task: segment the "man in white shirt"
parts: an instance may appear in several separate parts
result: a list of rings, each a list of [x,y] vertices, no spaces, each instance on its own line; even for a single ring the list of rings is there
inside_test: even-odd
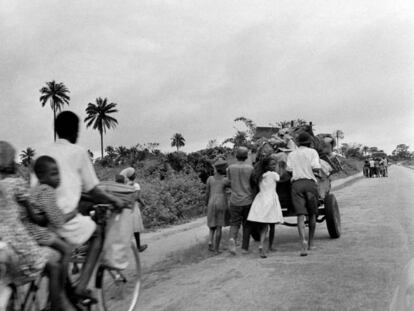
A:
[[[93,199],[95,203],[108,203],[112,204],[116,207],[121,208],[125,205],[124,201],[114,196],[103,191],[97,187],[99,182],[92,164],[89,158],[87,151],[80,146],[75,144],[78,138],[79,126],[79,119],[76,114],[70,111],[64,111],[57,116],[56,121],[56,131],[59,138],[55,143],[38,150],[38,156],[47,155],[55,159],[58,165],[61,180],[59,186],[56,190],[56,194],[57,204],[63,213],[67,214],[77,209],[81,196],[82,192],[86,193]],[[75,289],[75,294],[79,297],[80,301],[90,301],[95,302],[96,300],[86,288],[98,259],[102,247],[101,228],[88,216],[84,216],[79,213],[74,218],[65,223],[58,233],[62,237],[70,243],[76,245],[80,245],[89,240],[88,252],[85,263],[82,268],[81,276],[78,284]],[[34,185],[38,182],[35,176],[31,176],[31,184]]]
[[[369,159],[370,173],[370,177],[373,177],[375,174],[375,160],[372,158]]]
[[[311,137],[308,133],[304,132],[298,135],[297,141],[299,148],[293,151],[288,155],[287,162],[287,170],[292,172],[292,202],[298,221],[298,228],[301,245],[301,256],[306,256],[308,251],[313,247],[313,240],[316,224],[316,217],[318,206],[318,191],[317,180],[314,173],[319,173],[321,168],[319,156],[316,150],[310,148],[311,142]],[[305,216],[308,216],[309,228],[308,243],[305,236]]]

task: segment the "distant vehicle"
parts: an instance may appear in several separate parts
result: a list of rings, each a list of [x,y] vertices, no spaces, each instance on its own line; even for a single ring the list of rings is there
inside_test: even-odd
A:
[[[363,173],[365,177],[388,177],[388,167],[390,164],[390,162],[386,153],[381,151],[382,152],[375,152],[370,155],[371,156],[366,157],[363,168]],[[375,165],[373,168],[370,164],[370,160],[374,160],[375,161]]]
[[[371,154],[371,157],[376,158],[388,158],[388,155],[384,152],[375,152]]]

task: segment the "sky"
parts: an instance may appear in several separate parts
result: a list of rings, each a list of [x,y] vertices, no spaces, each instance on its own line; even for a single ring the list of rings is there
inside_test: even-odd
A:
[[[399,144],[405,143],[414,151],[414,1],[359,0],[267,1],[243,0],[103,1],[0,0],[0,91],[1,95],[0,140],[10,141],[19,150],[53,140],[53,114],[50,106],[41,107],[39,90],[48,81],[63,82],[70,91],[70,109],[84,119],[86,106],[100,96],[111,102],[117,103],[118,113],[113,116],[120,122],[115,130],[109,130],[104,137],[104,145],[129,146],[157,141],[163,151],[172,151],[171,138],[174,133],[181,133],[187,142],[182,151],[189,152],[205,148],[209,140],[215,139],[219,142],[234,135],[237,125],[233,120],[241,116],[251,119],[259,126],[267,126],[279,121],[299,118],[314,122],[316,133],[331,133],[338,129],[344,132],[343,142],[377,147],[389,153]],[[98,153],[100,149],[99,133],[82,125],[79,144]]]

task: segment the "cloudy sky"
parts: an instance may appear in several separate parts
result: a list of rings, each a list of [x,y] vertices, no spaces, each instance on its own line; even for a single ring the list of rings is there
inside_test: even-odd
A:
[[[178,131],[186,138],[185,152],[204,148],[210,139],[222,140],[233,135],[235,117],[244,116],[264,126],[280,121],[300,118],[314,122],[316,133],[331,133],[338,128],[345,133],[344,142],[375,146],[390,153],[398,143],[408,144],[414,151],[414,5],[412,1],[358,0],[295,1],[287,0],[256,1],[252,0],[94,1],[0,0],[0,86],[1,100],[0,127],[1,139],[11,141],[19,150],[53,139],[53,114],[49,106],[42,108],[39,102],[39,89],[48,81],[64,82],[71,92],[70,108],[84,119],[86,105],[100,96],[118,104],[119,112],[116,116],[120,125],[104,137],[105,144],[131,146],[137,143],[160,142],[162,150],[171,150],[170,137]],[[91,150],[99,150],[99,133],[82,126],[80,143]]]

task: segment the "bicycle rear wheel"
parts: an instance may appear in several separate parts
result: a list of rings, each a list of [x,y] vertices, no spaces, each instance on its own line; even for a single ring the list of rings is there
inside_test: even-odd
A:
[[[11,290],[7,306],[5,311],[39,311],[50,310],[50,303],[48,289],[48,278],[42,275],[37,279],[33,281],[28,284],[17,287],[12,287]]]
[[[96,286],[98,297],[100,310],[105,311],[111,311],[115,310],[124,311],[133,311],[137,306],[141,282],[141,268],[139,254],[135,244],[131,240],[131,245],[128,256],[129,262],[127,269],[119,270],[103,266],[99,267],[96,280]]]

